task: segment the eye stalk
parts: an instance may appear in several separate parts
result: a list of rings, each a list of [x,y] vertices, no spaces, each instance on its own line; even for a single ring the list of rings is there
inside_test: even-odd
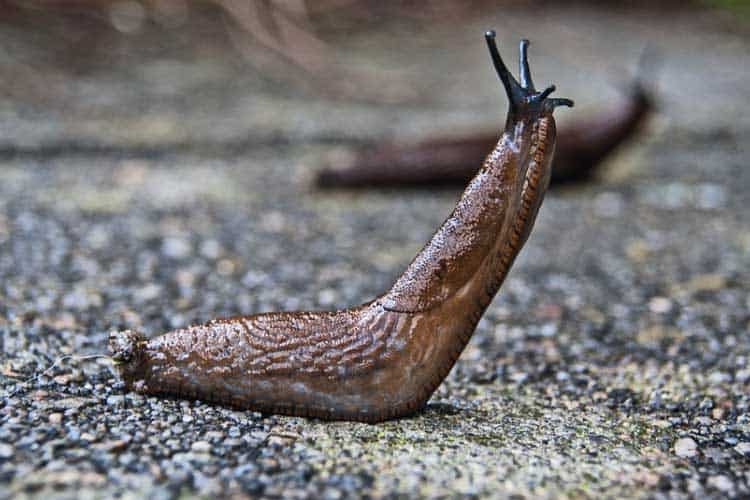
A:
[[[534,91],[534,87],[530,71],[528,60],[528,51],[529,41],[526,39],[521,39],[519,46],[519,72],[521,80],[520,84],[522,88]],[[494,44],[494,36],[493,38],[493,46]]]
[[[496,34],[494,30],[489,30],[484,34],[495,69],[506,91],[510,105],[509,114],[513,116],[524,113],[534,115],[544,112],[552,112],[556,106],[566,106],[573,107],[573,101],[565,98],[549,98],[550,94],[555,91],[556,87],[551,85],[541,92],[537,92],[533,84],[528,59],[528,52],[529,40],[521,39],[519,46],[519,64],[520,84],[509,71],[501,57],[495,41]]]

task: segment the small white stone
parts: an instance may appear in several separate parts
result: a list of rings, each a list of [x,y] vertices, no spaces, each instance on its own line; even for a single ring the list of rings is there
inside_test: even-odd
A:
[[[211,449],[211,444],[206,441],[196,441],[191,445],[191,450],[196,453],[210,453]]]
[[[727,476],[723,475],[708,477],[707,484],[723,492],[728,492],[733,490],[734,486],[731,480]]]
[[[192,253],[191,243],[186,239],[175,237],[168,237],[163,240],[162,245],[162,251],[166,256],[177,259],[188,257]]]
[[[207,258],[212,259],[217,259],[223,254],[223,250],[219,242],[213,239],[209,239],[201,243],[200,250],[201,255]]]
[[[652,298],[649,303],[649,308],[652,312],[660,314],[668,313],[672,308],[672,302],[669,298],[657,296]]]
[[[716,371],[718,372],[713,372],[709,375],[708,379],[711,384],[718,385],[730,382],[731,380],[731,376],[724,372]]]
[[[740,442],[733,448],[739,453],[748,456],[750,456],[750,442]]]
[[[159,297],[162,293],[162,288],[157,284],[152,283],[144,286],[135,290],[134,294],[134,298],[137,302],[142,303],[152,301]]]
[[[710,183],[706,183],[696,186],[696,203],[699,208],[707,210],[717,209],[723,207],[726,203],[727,196],[725,188],[721,185]]]
[[[675,442],[674,447],[675,453],[678,457],[685,458],[694,457],[697,453],[697,443],[691,438],[680,438]]]
[[[699,417],[694,418],[694,422],[699,425],[705,426],[709,426],[713,424],[713,420],[711,418],[703,416],[699,416]]]
[[[335,303],[337,299],[337,294],[335,290],[331,289],[325,289],[319,292],[318,300],[322,306],[329,306]]]

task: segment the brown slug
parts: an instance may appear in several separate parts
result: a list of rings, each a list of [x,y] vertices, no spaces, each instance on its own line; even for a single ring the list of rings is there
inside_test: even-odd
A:
[[[405,416],[420,410],[451,369],[475,330],[477,323],[498,290],[530,232],[548,185],[556,135],[553,109],[560,105],[573,106],[571,100],[550,98],[555,86],[538,93],[532,84],[527,58],[527,40],[520,43],[520,83],[509,73],[498,52],[492,31],[484,34],[496,69],[511,103],[503,135],[465,191],[450,216],[387,293],[361,306],[332,312],[278,312],[228,318],[180,329],[149,339],[129,330],[110,335],[110,351],[126,387],[140,393],[198,399],[262,412],[340,420],[375,422]]]
[[[349,158],[333,160],[316,174],[315,183],[321,188],[417,187],[463,185],[476,174],[477,166],[486,153],[496,143],[496,131],[486,129],[470,135],[429,139],[415,143],[401,143],[387,142],[363,150]],[[640,80],[636,79],[631,84],[621,105],[585,120],[572,123],[559,132],[550,181],[553,185],[588,179],[608,155],[636,134],[653,110],[654,106],[651,94]]]

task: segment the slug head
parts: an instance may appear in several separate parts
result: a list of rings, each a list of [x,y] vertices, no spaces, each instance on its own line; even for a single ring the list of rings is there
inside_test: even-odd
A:
[[[490,30],[485,33],[485,37],[495,69],[506,91],[510,103],[508,120],[509,124],[518,119],[528,118],[535,119],[544,114],[551,114],[556,106],[566,106],[573,107],[573,101],[565,98],[549,98],[550,94],[556,90],[554,85],[548,87],[541,92],[537,92],[533,84],[528,61],[528,40],[521,40],[519,50],[520,84],[514,77],[507,68],[500,55],[495,41],[496,31]]]
[[[141,334],[131,330],[110,332],[109,341],[109,348],[113,362],[121,376],[127,387],[132,387],[135,382],[144,378],[145,373],[144,358],[144,347],[146,342],[145,337]]]

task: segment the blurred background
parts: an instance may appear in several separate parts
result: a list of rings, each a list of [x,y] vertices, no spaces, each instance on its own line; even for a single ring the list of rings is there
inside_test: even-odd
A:
[[[738,103],[748,98],[740,81],[744,74],[743,22],[749,9],[740,2],[617,2],[601,4],[594,2],[368,2],[352,0],[306,1],[189,1],[185,0],[123,1],[43,0],[3,2],[2,111],[6,116],[2,141],[5,150],[95,149],[142,150],[237,148],[270,141],[311,142],[366,140],[389,134],[398,138],[495,123],[503,117],[505,103],[483,50],[481,32],[494,26],[507,59],[515,61],[517,39],[530,38],[538,85],[553,81],[580,104],[575,115],[593,114],[618,96],[617,87],[633,77],[640,53],[647,47],[663,56],[650,76],[666,84],[660,97],[664,114],[684,128],[721,128],[749,120]],[[721,27],[715,35],[703,26]]]
[[[748,145],[750,141],[750,5],[741,1],[614,2],[275,0],[21,0],[0,2],[0,334],[0,495],[81,497],[122,494],[169,498],[181,495],[252,496],[526,496],[750,495],[750,242]],[[134,328],[151,335],[213,317],[273,310],[339,308],[369,300],[389,287],[452,209],[461,188],[319,191],[314,184],[315,172],[330,159],[382,141],[417,141],[502,128],[508,104],[487,55],[483,32],[493,27],[508,67],[516,68],[518,39],[531,39],[530,62],[537,88],[557,84],[557,96],[575,99],[576,108],[556,111],[560,131],[617,110],[636,75],[646,84],[657,106],[647,122],[586,181],[550,190],[529,242],[465,352],[423,415],[377,427],[283,418],[123,393],[106,360],[65,363],[27,384],[60,355],[104,353],[109,330]],[[654,54],[652,63],[638,67],[642,52]]]

